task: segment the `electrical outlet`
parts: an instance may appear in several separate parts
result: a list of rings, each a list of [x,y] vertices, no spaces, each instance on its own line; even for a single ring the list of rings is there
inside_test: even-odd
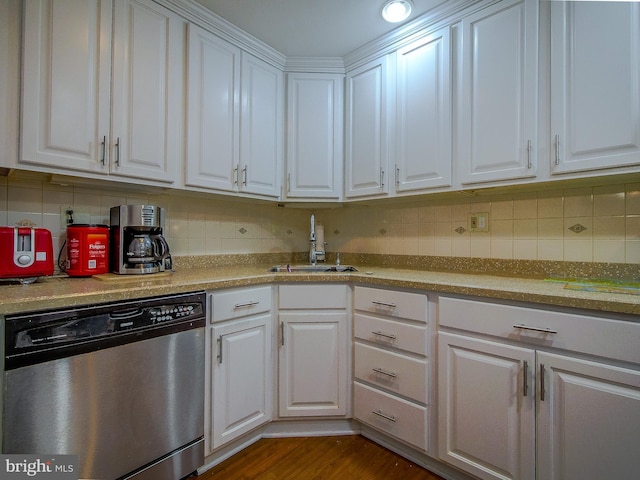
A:
[[[84,207],[76,207],[68,205],[60,205],[60,216],[61,228],[62,230],[66,229],[69,225],[76,224],[91,224],[91,216],[88,208]]]
[[[469,226],[471,232],[489,232],[489,216],[488,212],[482,212],[480,213],[471,213],[469,216]]]

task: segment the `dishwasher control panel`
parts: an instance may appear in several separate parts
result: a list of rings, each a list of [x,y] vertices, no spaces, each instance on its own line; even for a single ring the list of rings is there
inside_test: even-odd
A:
[[[198,313],[199,309],[197,304],[181,304],[168,307],[166,306],[153,308],[148,311],[154,323],[170,321],[194,315]]]
[[[204,293],[188,294],[144,299],[78,308],[9,316],[5,317],[5,366],[12,364],[14,359],[46,351],[51,352],[57,349],[66,348],[67,352],[74,349],[80,352],[89,349],[88,344],[93,343],[96,348],[107,348],[112,345],[126,343],[128,335],[138,341],[146,336],[151,337],[199,326],[205,324],[206,308],[206,298]]]

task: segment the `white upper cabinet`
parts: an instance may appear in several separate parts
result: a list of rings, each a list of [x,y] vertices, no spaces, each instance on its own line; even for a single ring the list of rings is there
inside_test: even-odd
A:
[[[189,24],[188,60],[187,131],[186,185],[231,192],[246,193],[275,197],[280,197],[280,175],[282,162],[283,110],[283,89],[282,72],[196,25]]]
[[[16,45],[20,45],[21,29],[21,2],[14,0],[0,2],[0,86],[0,130],[0,167],[15,167],[18,160],[19,103],[20,89],[20,63],[21,57],[20,52]]]
[[[45,171],[62,172],[75,171],[114,175],[170,184],[178,180],[182,158],[182,118],[184,38],[184,23],[181,18],[150,0],[133,0],[64,2],[42,1],[25,2],[25,17],[21,154],[20,163],[41,166]]]
[[[413,191],[437,187],[451,187],[452,167],[451,146],[451,101],[450,30],[447,26],[397,51],[397,94],[395,188],[397,192]]]
[[[462,19],[461,71],[457,88],[459,100],[456,113],[457,147],[455,158],[459,180],[462,185],[536,176],[538,41],[538,2],[534,0],[507,0],[493,5]]]
[[[171,183],[178,179],[182,163],[183,131],[182,113],[184,68],[184,23],[177,15],[149,0],[116,0],[114,7],[113,76],[111,127],[111,173],[140,178],[150,178]]]
[[[577,172],[640,164],[640,4],[636,2],[551,2],[551,143],[552,173]]]
[[[108,173],[110,131],[110,86],[112,2],[108,0],[103,1],[57,2],[43,0],[26,2],[24,8],[23,81],[21,150],[20,163],[103,173]]]
[[[188,98],[186,174],[186,185],[231,191],[237,187],[237,167],[239,163],[239,109],[241,52],[239,48],[193,24],[189,24],[188,41]]]
[[[253,56],[243,52],[242,58],[241,81],[240,159],[238,181],[243,192],[275,197],[280,197],[281,174],[283,162],[284,88],[283,74],[280,70]]]
[[[390,122],[389,113],[393,111],[391,103],[393,99],[393,77],[394,64],[388,55],[363,65],[347,73],[346,82],[346,101],[345,158],[345,197],[352,198],[384,195],[388,193],[389,136]],[[394,60],[396,55],[390,55]]]
[[[342,191],[343,140],[343,93],[344,75],[320,73],[288,73],[287,78],[287,118],[288,122],[287,143],[287,175],[286,197],[292,199],[327,199],[340,200]]]

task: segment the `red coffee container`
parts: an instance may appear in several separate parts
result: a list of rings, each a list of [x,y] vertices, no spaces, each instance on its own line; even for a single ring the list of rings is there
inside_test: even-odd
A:
[[[109,227],[105,225],[97,225],[75,224],[67,227],[67,250],[66,273],[70,276],[76,276],[80,277],[106,273],[109,271]]]

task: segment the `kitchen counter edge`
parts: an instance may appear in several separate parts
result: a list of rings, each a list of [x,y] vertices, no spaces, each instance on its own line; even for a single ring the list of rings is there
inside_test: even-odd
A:
[[[212,290],[265,284],[337,282],[395,288],[412,289],[445,294],[468,295],[495,299],[592,310],[607,313],[630,315],[640,315],[640,295],[569,290],[564,289],[564,283],[534,279],[507,277],[479,274],[452,273],[404,269],[367,267],[356,272],[333,273],[269,273],[268,266],[261,265],[237,266],[181,269],[171,274],[137,276],[119,276],[112,274],[88,278],[50,277],[30,285],[0,285],[0,315],[63,308],[204,290]]]

